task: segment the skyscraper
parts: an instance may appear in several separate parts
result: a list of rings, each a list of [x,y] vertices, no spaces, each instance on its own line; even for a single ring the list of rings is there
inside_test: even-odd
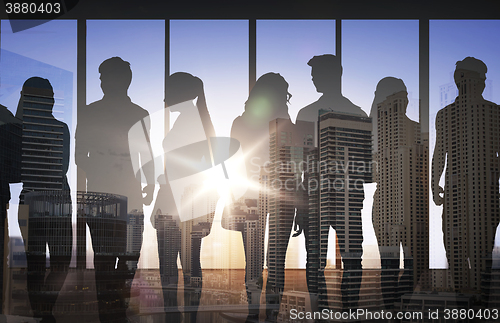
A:
[[[71,218],[72,204],[68,182],[66,175],[69,167],[70,133],[68,126],[63,122],[55,118],[53,114],[53,108],[55,104],[54,92],[50,80],[37,77],[32,77],[24,82],[15,116],[23,121],[21,163],[21,177],[23,188],[19,203],[29,205],[29,214],[27,223],[20,222],[20,226],[26,225],[28,230],[22,230],[25,244],[28,270],[27,279],[27,289],[34,316],[49,320],[53,320],[52,310],[67,274],[71,258],[72,240]],[[48,274],[46,268],[46,254],[47,246],[49,251],[50,265],[50,270]],[[27,209],[20,205],[19,211]],[[44,293],[49,289],[54,292]]]
[[[382,268],[381,277],[382,291],[386,305],[392,307],[395,300],[405,292],[412,292],[412,286],[417,285],[421,276],[429,267],[428,172],[428,142],[422,138],[420,123],[410,120],[406,115],[406,110],[408,103],[407,92],[403,90],[388,96],[383,102],[377,105],[376,117],[377,123],[374,127],[377,131],[378,150],[375,154],[377,169],[374,173],[377,184],[377,189],[374,197],[373,218],[373,224],[379,247]],[[404,275],[398,279],[400,269],[400,243],[403,247],[404,257]]]
[[[4,244],[9,241],[3,238],[5,230],[4,225],[7,214],[7,205],[11,197],[9,183],[20,182],[21,166],[21,149],[22,127],[22,121],[14,117],[10,111],[5,107],[0,104],[0,262],[0,288],[3,292],[3,269],[6,265],[4,257]],[[3,296],[0,294],[0,303],[2,303]]]
[[[206,222],[212,223],[213,221],[217,199],[217,192],[212,190],[201,195],[200,196],[201,185],[194,184],[189,186],[184,190],[181,201],[181,211],[184,217],[192,220],[181,222],[180,227],[182,233],[181,244],[181,261],[183,265],[183,272],[186,277],[190,277],[193,273],[191,267],[193,257],[192,253],[193,249],[192,243],[193,243],[192,235],[193,231],[193,227],[199,223]],[[199,256],[199,250],[195,253]]]
[[[154,226],[157,231],[158,250],[160,263],[160,273],[161,279],[165,286],[171,284],[177,284],[178,272],[177,259],[181,241],[181,235],[178,223],[177,222],[172,215],[162,214],[162,212],[159,208],[154,216]],[[175,289],[175,295],[177,292]],[[165,304],[167,307],[169,304]]]
[[[50,190],[69,190],[66,174],[69,164],[69,146],[70,136],[68,126],[64,123],[54,118],[53,109],[55,102],[53,89],[48,81],[34,76],[25,82],[15,117],[23,120],[21,171],[21,176],[23,184],[23,192]],[[23,194],[20,201],[23,202]]]
[[[285,277],[284,267],[286,254],[295,214],[297,195],[305,193],[298,190],[305,164],[307,152],[314,147],[314,122],[298,121],[295,125],[288,119],[279,119],[272,120],[269,125],[270,141],[270,158],[268,184],[269,190],[268,200],[269,220],[268,267],[267,289],[272,289],[276,293],[281,293],[284,287]]]
[[[261,216],[259,213],[257,199],[247,199],[243,197],[238,200],[232,207],[230,216],[227,220],[228,222],[227,227],[231,230],[242,232],[242,236],[245,248],[245,256],[247,269],[246,272],[247,280],[252,280],[257,279],[262,276],[263,262],[263,234],[261,224]]]
[[[478,291],[481,287],[481,273],[491,271],[492,263],[492,253],[497,226],[500,221],[499,188],[500,167],[499,162],[500,140],[500,112],[497,105],[484,99],[482,95],[485,85],[487,67],[483,62],[470,56],[461,61],[457,62],[454,77],[459,93],[455,101],[438,112],[436,118],[436,142],[432,165],[432,188],[434,202],[438,205],[443,204],[443,238],[454,287],[457,291],[474,290]],[[444,171],[446,184],[441,188],[439,181]]]
[[[320,266],[318,294],[318,305],[322,308],[329,308],[327,285],[323,276],[327,257],[329,229],[331,225],[336,231],[344,271],[341,286],[343,308],[353,308],[357,306],[362,275],[361,263],[363,235],[362,229],[361,210],[363,206],[364,194],[363,184],[371,182],[372,178],[371,170],[372,164],[372,119],[361,115],[333,112],[321,110],[318,125],[319,136],[318,158],[319,168],[319,182]]]
[[[130,253],[140,254],[142,243],[142,236],[144,229],[144,216],[143,212],[135,209],[127,214],[127,243],[126,252],[132,254]],[[129,262],[128,266],[131,268],[137,269],[137,262]]]

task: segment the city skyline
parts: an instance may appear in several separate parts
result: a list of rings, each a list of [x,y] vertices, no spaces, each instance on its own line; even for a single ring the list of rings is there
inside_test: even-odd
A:
[[[218,197],[211,201],[205,217],[199,217],[192,222],[176,221],[176,215],[168,212],[156,213],[155,205],[165,196],[159,188],[158,176],[161,172],[162,162],[157,163],[154,181],[156,185],[152,203],[136,214],[128,216],[127,237],[127,253],[140,255],[137,274],[132,284],[140,296],[131,301],[131,310],[143,313],[148,311],[148,303],[157,310],[161,309],[162,289],[166,307],[169,299],[177,306],[177,290],[185,292],[183,300],[178,305],[196,306],[195,312],[208,304],[247,304],[250,315],[251,303],[256,306],[263,303],[270,305],[268,299],[260,300],[260,292],[266,281],[273,283],[278,292],[283,292],[286,297],[282,304],[281,319],[286,320],[286,311],[294,304],[286,302],[300,296],[312,311],[317,304],[319,294],[321,306],[329,306],[324,297],[335,298],[333,307],[337,308],[345,291],[340,287],[343,283],[342,272],[357,275],[355,261],[347,255],[341,260],[340,249],[361,239],[362,269],[359,279],[364,292],[359,292],[361,305],[370,304],[375,308],[386,301],[384,286],[384,270],[387,266],[382,253],[394,251],[399,257],[390,264],[392,276],[400,275],[403,285],[402,292],[406,287],[408,270],[413,270],[415,291],[425,288],[437,290],[454,289],[458,292],[468,292],[471,287],[476,294],[483,293],[482,298],[488,297],[489,291],[478,291],[480,286],[497,279],[495,275],[480,277],[482,272],[489,270],[487,249],[495,238],[495,230],[484,223],[490,220],[475,213],[469,217],[476,219],[478,231],[473,233],[463,232],[464,228],[452,229],[451,217],[460,222],[462,218],[452,214],[453,199],[457,199],[451,185],[457,185],[457,176],[451,174],[453,165],[460,157],[448,150],[444,155],[434,155],[435,145],[446,135],[436,136],[436,128],[443,127],[443,118],[439,119],[438,112],[455,101],[455,83],[450,77],[455,69],[455,63],[467,57],[474,57],[483,61],[487,65],[485,98],[496,104],[500,103],[500,61],[497,56],[500,51],[500,19],[483,20],[462,19],[467,16],[478,17],[499,15],[492,13],[478,14],[480,4],[484,4],[482,0],[473,5],[428,6],[423,4],[417,8],[406,4],[400,7],[373,5],[373,13],[358,16],[357,12],[367,12],[367,8],[351,9],[340,8],[335,3],[320,13],[314,6],[319,3],[315,0],[306,5],[298,6],[298,1],[292,0],[290,4],[280,9],[272,2],[266,5],[248,4],[248,14],[237,14],[239,5],[229,5],[223,10],[213,10],[209,3],[193,4],[189,11],[197,14],[182,13],[183,4],[173,8],[170,3],[157,6],[163,11],[151,12],[151,4],[143,2],[134,14],[125,14],[131,5],[127,0],[121,3],[122,9],[115,9],[116,15],[110,15],[110,3],[102,4],[102,8],[86,20],[82,13],[88,14],[92,0],[82,0],[74,10],[61,19],[56,19],[19,32],[12,32],[9,20],[2,19],[0,23],[0,104],[15,114],[23,83],[28,78],[37,76],[48,79],[53,86],[55,102],[54,118],[68,124],[70,135],[70,150],[68,179],[73,199],[73,231],[80,237],[87,236],[87,244],[83,246],[83,251],[74,246],[72,266],[76,264],[76,256],[87,255],[83,267],[94,271],[94,265],[90,231],[84,232],[77,225],[77,169],[75,161],[75,144],[76,126],[81,120],[82,105],[101,100],[104,90],[101,83],[99,67],[102,62],[112,57],[120,57],[131,65],[132,80],[127,94],[133,102],[146,110],[152,121],[150,134],[144,132],[151,145],[149,151],[156,161],[165,155],[164,138],[180,114],[166,109],[165,92],[169,85],[167,73],[171,75],[177,72],[189,73],[202,81],[202,91],[197,93],[199,101],[202,92],[214,131],[217,137],[232,137],[236,119],[250,115],[247,104],[250,99],[249,84],[270,72],[279,74],[287,83],[287,90],[291,95],[286,105],[290,119],[275,119],[274,123],[286,122],[290,127],[285,135],[276,131],[275,137],[285,141],[285,146],[273,145],[271,137],[271,146],[275,163],[277,153],[303,161],[314,155],[319,161],[325,152],[339,143],[328,146],[308,147],[308,141],[293,137],[304,124],[297,120],[301,109],[318,99],[323,92],[317,90],[317,79],[313,81],[312,68],[307,63],[312,57],[327,54],[337,55],[341,61],[342,70],[341,93],[369,116],[379,81],[388,77],[400,78],[406,85],[406,98],[402,92],[391,97],[392,102],[385,102],[381,108],[391,116],[395,104],[407,104],[406,113],[405,121],[397,125],[389,120],[373,124],[373,135],[393,135],[396,131],[398,137],[376,142],[382,144],[384,151],[378,155],[386,158],[393,147],[399,145],[400,159],[395,159],[381,167],[384,185],[380,181],[376,194],[375,172],[372,183],[365,185],[364,200],[356,194],[334,194],[325,199],[326,192],[314,192],[309,196],[310,220],[316,213],[326,217],[328,212],[319,210],[333,205],[339,209],[342,199],[353,202],[353,211],[347,208],[344,212],[357,212],[360,207],[361,222],[353,221],[352,238],[340,223],[335,235],[332,227],[309,231],[321,237],[321,248],[312,242],[308,246],[307,254],[305,232],[296,237],[286,231],[276,227],[276,221],[286,218],[286,228],[298,223],[299,208],[295,211],[288,203],[286,213],[276,209],[276,203],[286,203],[294,199],[300,200],[300,194],[281,189],[279,198],[268,191],[250,197],[257,203],[240,200],[229,207],[234,207],[234,214],[228,218],[222,217],[222,207],[218,203],[218,214],[214,213]],[[432,158],[448,160],[447,169],[440,178],[440,186],[445,188],[448,199],[443,206],[438,206],[430,188]],[[21,191],[20,184],[11,184],[12,202],[8,211],[9,221],[9,233],[17,247],[16,254],[22,253],[21,244],[17,238],[22,236],[17,217],[17,199]],[[300,179],[300,172],[276,175],[277,171],[262,170],[259,184],[268,188],[272,187],[272,180],[284,175],[283,179]],[[318,294],[318,283],[311,274],[311,269],[318,271],[321,267],[314,255],[316,251],[321,252],[321,261],[326,261],[325,279],[330,288],[321,287]],[[471,198],[462,194],[459,199],[470,205],[487,205],[489,214],[499,215],[490,209],[499,205],[487,200]],[[408,193],[405,180],[402,179],[404,171],[409,177],[428,176],[423,181],[419,178],[419,190]],[[77,282],[84,278],[74,269],[66,281],[66,287],[69,291],[75,287],[89,288]],[[467,164],[458,165],[460,174],[471,172],[471,168],[483,163],[483,159],[479,157]],[[198,319],[220,320],[216,314],[199,313]],[[268,234],[264,239],[266,213],[262,214],[263,209],[270,211]],[[177,250],[168,247],[169,243],[182,244],[182,251],[177,262]],[[171,253],[166,267],[160,266],[162,253]],[[85,87],[81,88],[82,80],[77,73],[83,69],[86,73]],[[86,303],[92,313],[99,311],[97,303]],[[85,62],[81,61],[79,47],[85,43]],[[391,224],[393,225],[392,236],[380,233]],[[411,226],[419,228],[418,233],[429,234],[429,242],[417,234],[417,230],[411,230]],[[307,133],[320,140],[321,133],[308,129]],[[403,258],[398,249],[404,250],[404,255],[414,247],[412,256]],[[495,243],[496,252],[500,251],[500,229]],[[10,273],[18,278],[23,274],[21,267]],[[257,130],[243,135],[255,141]],[[333,19],[309,19],[315,17],[343,17],[341,21]],[[350,286],[358,289],[356,277],[351,277]],[[464,151],[474,149],[465,142],[460,144]],[[10,288],[22,288],[22,281],[16,281]],[[89,292],[97,295],[92,278]],[[498,188],[496,175],[491,177],[494,189]],[[471,120],[459,119],[466,126],[470,120],[469,128],[474,127]],[[456,237],[460,233],[459,243],[450,238],[450,231]],[[247,264],[246,280],[241,270],[245,265],[245,256]],[[279,268],[282,260],[276,261],[276,255],[283,258],[284,269]],[[125,139],[122,154],[130,149]],[[120,234],[126,232],[120,219],[119,230]],[[493,251],[493,266],[500,264]],[[19,220],[28,220],[27,215],[19,213]],[[465,256],[468,261],[469,270],[462,265]],[[477,178],[478,188],[487,179]],[[188,314],[184,321],[192,320],[197,316]],[[405,163],[409,161],[420,165],[414,168]],[[339,111],[348,106],[326,108]],[[393,188],[402,198],[396,198],[392,194]],[[86,285],[94,272],[89,270],[91,276],[85,276]],[[62,307],[56,306],[54,312],[62,313]],[[112,270],[114,262],[112,258],[107,266]],[[349,144],[359,145],[359,137]],[[485,190],[478,194],[489,196],[489,191]],[[221,287],[223,281],[229,281],[228,287]],[[313,226],[321,224],[319,215],[317,223],[312,221]],[[403,224],[399,222],[399,216],[406,218]],[[422,299],[430,299],[431,296],[421,294]],[[445,101],[441,96],[445,91],[448,97]],[[329,157],[324,157],[324,162],[333,162]],[[196,266],[201,255],[201,269]],[[306,268],[306,258],[313,265]],[[288,248],[285,255],[279,253],[284,248]],[[401,213],[395,210],[401,202]],[[69,305],[71,298],[67,298],[64,306]],[[421,85],[428,85],[430,89],[421,89]],[[421,228],[428,218],[428,227]],[[34,146],[29,148],[47,153]],[[353,139],[356,135],[349,133],[348,138]],[[76,96],[85,92],[86,98]],[[121,268],[117,259],[115,269]],[[474,114],[474,121],[482,116]],[[163,276],[171,276],[166,283]],[[210,228],[215,214],[217,219]],[[228,177],[223,161],[222,168]],[[312,205],[314,200],[318,200],[318,205]],[[168,284],[178,284],[174,289]],[[193,134],[189,139],[198,140]],[[378,208],[379,212],[372,211],[372,203],[374,209]],[[99,128],[107,128],[104,122]],[[244,152],[244,140],[240,140]],[[448,267],[448,260],[451,267],[447,270],[441,270]],[[337,133],[330,138],[336,140]],[[422,165],[427,159],[430,164]],[[402,19],[388,19],[397,16]],[[139,129],[143,131],[144,121]],[[476,239],[476,232],[482,237]],[[129,270],[135,265],[129,263]],[[449,119],[454,119],[450,111]],[[418,157],[410,156],[418,152]],[[460,251],[450,251],[454,247]],[[306,16],[308,19],[295,19]],[[137,199],[141,198],[138,189]],[[443,20],[433,19],[441,16]],[[448,224],[443,227],[442,220]],[[182,259],[185,269],[180,265]],[[262,11],[262,15],[253,13]],[[152,16],[156,19],[144,19]],[[261,263],[267,257],[267,263]],[[388,246],[393,249],[383,250]],[[486,118],[493,120],[495,116]],[[343,221],[339,217],[334,220]],[[179,236],[182,228],[183,236]],[[192,17],[198,19],[183,19]],[[462,113],[468,113],[466,108]],[[101,285],[97,290],[103,290]],[[346,8],[353,8],[346,4]],[[429,101],[425,101],[427,94]],[[428,12],[421,10],[427,8]]]

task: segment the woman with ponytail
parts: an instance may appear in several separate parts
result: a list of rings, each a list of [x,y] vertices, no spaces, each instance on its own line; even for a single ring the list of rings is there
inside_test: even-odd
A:
[[[159,178],[160,188],[154,210],[152,222],[157,230],[160,271],[164,297],[164,306],[171,309],[177,307],[177,289],[166,289],[169,284],[178,285],[178,277],[177,258],[179,254],[183,268],[184,284],[184,306],[197,307],[200,301],[202,282],[202,275],[200,261],[201,238],[210,232],[211,224],[211,215],[198,211],[192,211],[196,208],[195,194],[198,188],[187,187],[183,192],[173,192],[174,188],[172,182],[197,173],[197,170],[211,168],[213,159],[209,138],[215,137],[215,131],[207,107],[204,93],[203,82],[199,78],[187,73],[179,72],[169,76],[166,81],[165,102],[170,111],[180,113],[175,122],[163,141],[163,147],[165,155],[165,178]],[[170,310],[166,314],[166,322],[180,322],[182,318],[179,311]],[[196,322],[197,311],[184,312],[184,322]],[[183,202],[176,201],[173,193],[182,193]],[[196,289],[190,287],[192,281],[197,282]],[[200,143],[206,142],[205,149],[200,149]],[[199,231],[203,234],[192,234]],[[192,103],[196,98],[196,104]],[[190,248],[185,244],[191,244]],[[193,187],[200,184],[196,183]]]

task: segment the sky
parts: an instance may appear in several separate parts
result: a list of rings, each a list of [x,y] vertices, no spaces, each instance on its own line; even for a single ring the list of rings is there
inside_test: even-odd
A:
[[[217,136],[229,136],[233,120],[244,111],[244,104],[248,96],[248,20],[171,20],[170,25],[170,72],[188,72],[203,80],[208,107]],[[407,113],[411,119],[418,121],[418,74],[418,20],[344,20],[342,24],[342,36],[343,94],[369,114],[376,86],[379,80],[388,76],[401,78],[407,86],[410,102]],[[165,51],[165,20],[88,20],[87,25],[87,104],[103,98],[99,80],[98,65],[107,58],[118,56],[129,62],[133,73],[129,94],[133,102],[148,110],[154,119],[152,138],[155,154],[160,154],[164,131],[163,126]],[[308,60],[316,55],[335,54],[335,20],[258,20],[257,25],[257,77],[269,72],[280,73],[289,84],[289,91],[292,95],[289,107],[290,117],[295,120],[300,109],[318,99],[320,95],[312,84]],[[430,143],[431,159],[434,141],[433,132],[434,117],[439,107],[439,86],[450,82],[450,74],[454,69],[455,62],[469,56],[482,59],[488,67],[487,78],[493,82],[492,101],[499,102],[500,70],[498,55],[500,48],[500,21],[430,21],[430,112]],[[13,35],[7,21],[1,21],[1,48],[72,73],[73,79],[72,113],[76,117],[76,20],[55,20]],[[440,234],[440,208],[431,207],[431,268],[442,268],[446,266]],[[15,113],[21,85],[0,83],[0,102]],[[364,210],[365,245],[376,244],[373,233],[370,229],[370,213]],[[69,177],[75,186],[75,168],[73,162]],[[74,116],[70,128],[74,135],[76,120]],[[156,236],[150,227],[144,236]],[[145,258],[152,259],[156,257],[154,252]],[[157,265],[153,260],[144,263]],[[171,125],[177,115],[172,114]],[[155,244],[154,239],[144,243]],[[33,69],[34,75],[40,72]]]

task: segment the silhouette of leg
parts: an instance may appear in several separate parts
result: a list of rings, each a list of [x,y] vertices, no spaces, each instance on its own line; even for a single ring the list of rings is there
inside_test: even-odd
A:
[[[47,294],[46,305],[47,303],[47,312],[51,313],[59,295],[60,290],[64,284],[68,271],[71,259],[72,241],[72,226],[70,217],[61,217],[59,218],[52,218],[46,222],[48,229],[47,243],[48,245],[50,256],[50,271],[45,280],[45,285],[49,287],[50,290]]]
[[[270,246],[268,256],[268,275],[266,287],[266,305],[270,305],[279,306],[281,302],[281,297],[283,292],[285,281],[285,263],[288,244],[293,225],[294,215],[291,211],[290,213],[279,214],[282,218],[276,220],[277,224],[275,230],[269,230],[269,242],[274,241],[276,245],[274,248]],[[272,316],[274,316],[273,312],[270,308],[266,308],[267,320],[270,320]],[[274,256],[274,262],[269,260]],[[274,264],[274,269],[272,266],[273,262]]]
[[[45,305],[48,300],[45,294],[46,254],[46,233],[44,227],[39,225],[34,221],[31,222],[28,228],[28,235],[23,235],[23,240],[25,241],[27,265],[27,291],[34,317],[42,318],[47,322],[55,322],[51,312],[47,311]]]
[[[341,286],[342,302],[344,310],[353,309],[357,308],[359,297],[359,292],[361,284],[362,278],[362,271],[361,258],[355,256],[349,255],[345,252],[341,250],[341,254],[344,268]]]
[[[9,240],[8,236],[4,238],[4,233],[7,215],[7,203],[10,201],[6,201],[7,197],[7,193],[0,190],[0,250],[0,261],[4,262],[4,245],[8,245]],[[4,268],[3,264],[0,268],[0,277],[5,277],[4,276]],[[2,292],[0,296],[0,306],[4,307],[3,306],[3,292]],[[3,291],[3,282],[3,278],[0,281],[0,290]],[[10,269],[6,266],[5,271]]]
[[[393,254],[386,252],[381,252],[381,290],[384,303],[386,309],[390,310],[394,308],[394,303],[397,296],[396,294],[398,289],[398,279],[400,270],[399,267],[399,258],[396,258]]]
[[[189,292],[185,287],[184,294],[185,306],[190,306],[190,309],[187,322],[196,323],[197,319],[197,311],[200,303],[201,293],[203,283],[202,276],[200,256],[201,242],[201,237],[196,237],[192,236],[192,250],[191,269],[192,277],[200,277],[199,285],[190,287]],[[191,282],[185,280],[185,286],[192,285]]]
[[[178,226],[172,226],[172,222],[168,227],[162,226],[157,228],[158,252],[159,256],[160,274],[163,292],[164,305],[166,314],[165,322],[177,323],[182,321],[182,316],[178,308],[177,294],[178,278],[177,258],[180,251],[180,241],[181,233]]]
[[[250,269],[252,265],[250,262],[250,259],[246,259],[245,272],[245,284],[247,296],[248,304],[248,315],[246,321],[249,322],[258,322],[259,315],[260,311],[260,297],[262,289],[262,285],[254,284],[253,277],[250,277]],[[242,233],[245,256],[247,253],[247,248],[248,248],[245,235],[243,231],[239,231]],[[252,298],[257,298],[255,300]],[[261,275],[262,278],[262,272]]]
[[[399,301],[402,295],[413,292],[414,286],[414,260],[412,256],[410,246],[404,241],[400,241],[397,245],[402,245],[403,249],[404,263],[404,267],[403,272],[399,279],[398,284],[398,292],[396,296],[396,301]],[[403,235],[406,236],[406,233]]]
[[[452,248],[454,248],[449,244],[448,243],[448,228],[450,228],[452,224],[450,220],[448,218],[446,214],[448,207],[445,199],[445,203],[443,204],[442,225],[443,238],[444,246],[446,253],[449,275],[451,278],[450,286],[452,290],[456,290],[456,274],[454,271],[454,266],[450,263],[450,259],[453,252]]]

